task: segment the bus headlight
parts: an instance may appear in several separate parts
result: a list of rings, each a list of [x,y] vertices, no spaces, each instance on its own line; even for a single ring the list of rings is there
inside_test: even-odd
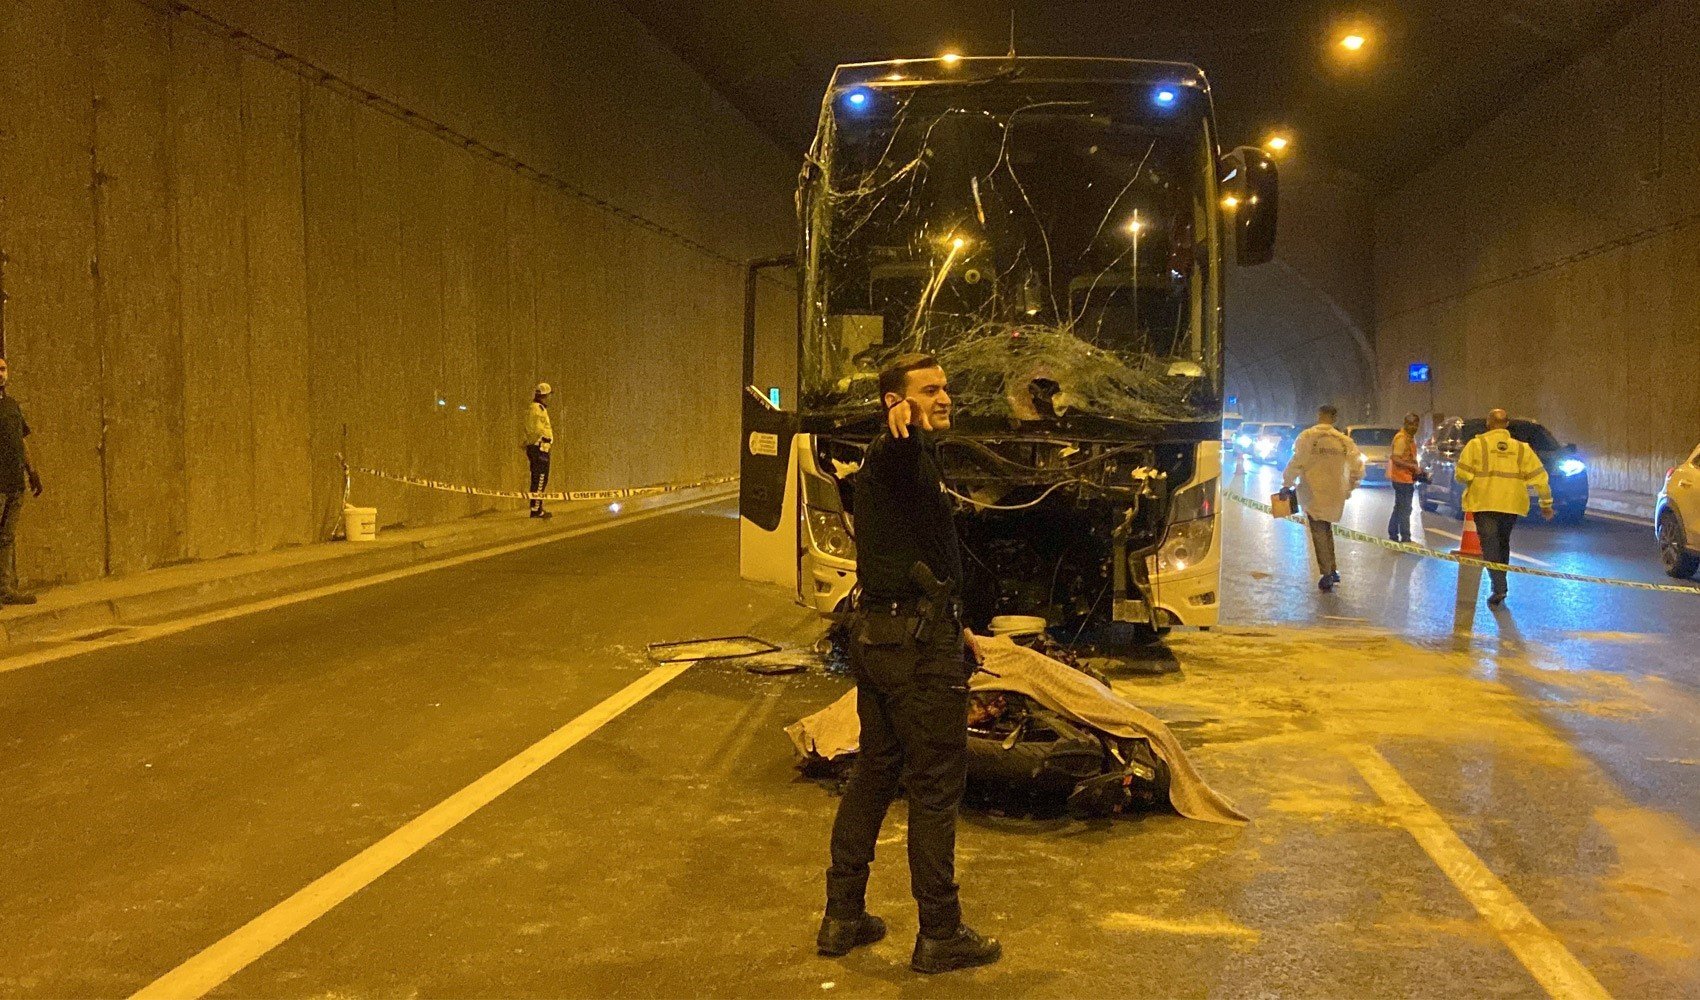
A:
[[[1171,522],[1151,568],[1157,573],[1175,573],[1194,567],[1208,557],[1212,549],[1218,484],[1215,479],[1182,490],[1176,494],[1171,505]]]
[[[1212,546],[1214,530],[1214,517],[1207,517],[1170,526],[1155,561],[1155,568],[1158,573],[1179,573],[1197,565],[1208,557]]]
[[[856,554],[855,546],[849,524],[841,511],[831,511],[808,507],[806,513],[810,542],[816,551],[837,558],[853,560]]]

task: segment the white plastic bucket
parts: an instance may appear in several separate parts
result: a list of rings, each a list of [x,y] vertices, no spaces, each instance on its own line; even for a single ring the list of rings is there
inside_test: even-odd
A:
[[[377,509],[373,507],[346,506],[344,510],[345,518],[345,539],[352,542],[367,542],[374,541],[377,533]]]
[[[1021,637],[1041,634],[1045,632],[1047,625],[1046,619],[1039,616],[1015,615],[994,616],[990,622],[990,631],[993,636],[1009,636],[1013,639]]]

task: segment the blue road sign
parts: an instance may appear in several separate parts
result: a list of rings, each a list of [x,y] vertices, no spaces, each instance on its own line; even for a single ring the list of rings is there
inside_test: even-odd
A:
[[[1431,369],[1428,363],[1411,363],[1409,367],[1409,383],[1427,383],[1431,381]]]
[[[1225,407],[1230,410],[1237,410],[1238,400],[1237,394],[1229,394],[1226,396]]]

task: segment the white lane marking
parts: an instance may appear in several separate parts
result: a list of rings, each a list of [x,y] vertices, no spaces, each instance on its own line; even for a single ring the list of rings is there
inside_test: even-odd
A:
[[[1536,558],[1513,552],[1511,558],[1544,568],[1552,568],[1552,564]],[[1443,536],[1456,541],[1462,541],[1462,536],[1436,528],[1425,527],[1425,531]]]
[[[170,622],[136,627],[112,637],[60,646],[0,659],[0,673],[26,668],[116,647],[128,645],[176,634],[206,625],[387,582],[535,547],[726,500],[730,494],[723,493],[691,502],[636,511],[585,526],[393,570],[196,615]]]
[[[1368,746],[1356,746],[1347,751],[1355,767],[1411,835],[1551,997],[1611,1000],[1602,985],[1496,875],[1470,849],[1459,836],[1379,752]]]
[[[133,998],[191,1000],[202,996],[413,855],[508,790],[690,668],[690,662],[659,666],[481,777],[137,992]]]
[[[1258,940],[1261,935],[1258,930],[1235,923],[1221,915],[1210,915],[1197,920],[1174,920],[1127,912],[1109,912],[1100,921],[1100,926],[1106,929],[1187,936],[1219,936]]]

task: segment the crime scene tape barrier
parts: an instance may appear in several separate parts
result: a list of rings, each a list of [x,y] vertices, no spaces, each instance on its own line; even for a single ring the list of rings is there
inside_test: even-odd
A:
[[[647,497],[736,481],[737,476],[721,476],[685,483],[615,489],[545,492],[494,490],[414,476],[398,474],[357,466],[348,466],[349,471],[388,481],[463,495],[506,499],[551,501],[614,500]]]
[[[1631,589],[1700,595],[1700,587],[1648,583],[1612,578],[1582,575],[1522,566],[1495,563],[1471,556],[1464,556],[1411,543],[1400,543],[1336,524],[1332,528],[1334,536],[1378,546],[1385,549],[1415,554],[1467,566],[1504,571],[1551,579],[1616,586]],[[1272,508],[1268,504],[1227,489],[1222,489],[1224,496],[1249,508],[1273,515]],[[1294,514],[1284,519],[1300,524],[1306,523],[1301,514]]]

